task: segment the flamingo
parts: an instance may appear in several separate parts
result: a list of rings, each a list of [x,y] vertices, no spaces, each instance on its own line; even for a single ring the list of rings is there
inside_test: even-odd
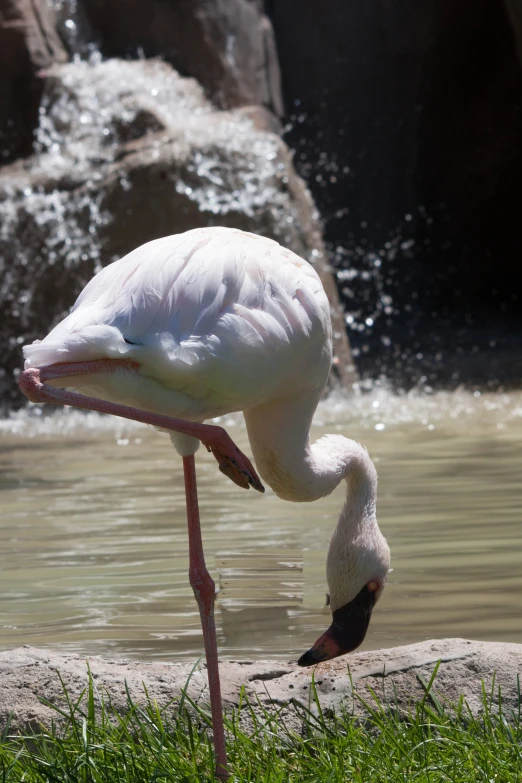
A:
[[[294,502],[315,501],[329,494],[344,478],[348,492],[329,546],[326,567],[332,623],[328,629],[297,662],[305,667],[351,651],[363,642],[374,605],[383,592],[390,564],[390,551],[376,520],[377,473],[365,447],[339,434],[327,435],[310,444],[311,420],[325,387],[332,360],[331,327],[328,301],[317,273],[310,264],[272,240],[231,228],[200,228],[149,242],[101,270],[85,287],[68,316],[43,339],[24,347],[25,367],[18,383],[31,401],[70,405],[142,421],[168,431],[174,446],[183,459],[189,540],[189,577],[200,611],[207,665],[217,774],[223,781],[228,775],[222,712],[214,614],[215,585],[205,565],[200,528],[194,456],[201,442],[216,457],[220,470],[241,487],[265,491],[255,468],[221,427],[203,422],[239,410],[244,414],[250,445],[259,474],[280,498]]]

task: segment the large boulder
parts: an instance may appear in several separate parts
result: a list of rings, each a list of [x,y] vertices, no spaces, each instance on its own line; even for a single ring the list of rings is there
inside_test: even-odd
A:
[[[351,381],[351,361],[333,281],[325,265],[319,221],[308,192],[294,170],[289,151],[278,135],[258,130],[242,113],[215,111],[196,81],[180,77],[168,64],[155,61],[128,62],[110,61],[94,63],[73,63],[56,67],[49,72],[34,157],[2,169],[0,180],[0,305],[4,315],[0,328],[4,373],[0,380],[0,395],[7,405],[20,399],[14,380],[21,364],[20,344],[41,337],[65,313],[87,281],[102,266],[150,239],[205,225],[228,225],[270,236],[318,266],[333,304],[339,372],[343,380]]]
[[[43,70],[56,62],[64,62],[68,57],[55,29],[53,11],[43,0],[0,0],[0,163],[29,154],[32,147],[33,133],[37,125],[39,105],[44,86]]]
[[[110,4],[103,0],[82,0],[81,5],[104,56],[115,57],[160,56],[169,62],[181,73],[195,77],[203,86],[208,96],[221,108],[232,108],[247,105],[261,105],[280,118],[283,112],[279,65],[271,23],[261,9],[262,3],[251,0],[177,0],[171,3],[164,0],[111,0]]]

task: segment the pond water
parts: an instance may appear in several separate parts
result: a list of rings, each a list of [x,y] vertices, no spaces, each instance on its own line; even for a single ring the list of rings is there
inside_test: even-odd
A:
[[[130,658],[196,658],[203,652],[198,613],[187,579],[187,537],[181,464],[167,436],[143,426],[70,411],[47,416],[34,409],[0,423],[0,650],[26,644]],[[349,399],[332,398],[321,405],[315,420],[314,436],[339,431],[367,445],[379,471],[378,520],[391,546],[393,569],[362,649],[371,649],[448,636],[522,642],[522,395],[459,392],[397,396],[380,389]],[[325,604],[325,553],[342,503],[344,485],[328,498],[308,505],[281,501],[268,490],[264,496],[239,489],[218,472],[214,459],[200,450],[197,456],[202,524],[207,563],[221,589],[216,614],[221,655],[227,658],[262,657],[294,659],[309,647],[330,622]],[[246,454],[250,452],[241,416],[221,419]]]

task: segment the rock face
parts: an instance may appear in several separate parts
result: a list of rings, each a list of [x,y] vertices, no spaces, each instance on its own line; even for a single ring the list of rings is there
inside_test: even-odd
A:
[[[454,704],[463,695],[474,715],[482,711],[482,682],[489,693],[494,680],[496,697],[501,690],[503,713],[507,720],[513,719],[520,709],[517,679],[522,673],[522,645],[450,639],[432,641],[385,650],[358,653],[318,665],[314,671],[316,689],[323,710],[353,709],[356,714],[364,714],[364,709],[354,694],[369,699],[368,686],[377,693],[383,706],[405,712],[426,694],[422,683],[428,683],[438,661],[440,665],[431,693]],[[86,656],[59,653],[30,647],[0,653],[0,732],[12,713],[12,729],[19,730],[50,724],[58,715],[40,702],[41,697],[59,706],[63,705],[64,697],[58,671],[73,701],[79,697],[87,682]],[[279,661],[239,662],[231,661],[220,663],[223,700],[226,707],[237,706],[241,688],[245,689],[255,709],[287,706],[296,701],[309,706],[311,670]],[[135,703],[146,703],[144,685],[153,699],[162,707],[185,688],[193,663],[144,663],[89,657],[88,661],[97,689],[106,693],[117,710],[124,712],[127,706],[125,682]],[[208,698],[206,671],[202,665],[191,677],[188,693],[197,703],[204,703]],[[299,729],[297,715],[290,710],[284,712],[285,725]]]
[[[77,62],[49,69],[34,156],[0,171],[0,306],[4,315],[1,331],[4,375],[0,380],[0,397],[5,401],[18,399],[13,375],[21,366],[20,344],[41,337],[69,308],[84,285],[100,267],[148,240],[205,225],[227,225],[270,236],[316,264],[335,304],[336,294],[330,274],[326,272],[319,222],[309,194],[295,172],[288,149],[277,135],[258,130],[242,112],[222,112],[214,109],[195,80],[180,77],[169,65],[155,61],[114,62]],[[338,366],[349,383],[351,362],[341,314],[334,312]]]
[[[31,153],[34,129],[38,121],[38,109],[44,85],[42,70],[57,62],[64,62],[67,58],[67,54],[56,32],[52,9],[43,2],[27,0],[0,0],[0,163]]]
[[[260,8],[262,4],[248,0],[177,0],[173,3],[162,0],[113,0],[108,4],[103,0],[83,0],[82,6],[103,54],[110,57],[136,57],[139,52],[146,57],[162,56],[180,72],[195,77],[204,88],[207,95],[221,108],[232,108],[251,104],[264,107],[277,117],[281,117],[283,110],[278,58],[271,24]]]

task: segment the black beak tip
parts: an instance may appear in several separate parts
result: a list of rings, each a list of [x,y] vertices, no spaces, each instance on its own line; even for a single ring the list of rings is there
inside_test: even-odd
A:
[[[315,664],[320,662],[320,658],[316,657],[316,655],[313,649],[310,649],[301,656],[298,661],[297,664],[302,667],[307,667]]]

